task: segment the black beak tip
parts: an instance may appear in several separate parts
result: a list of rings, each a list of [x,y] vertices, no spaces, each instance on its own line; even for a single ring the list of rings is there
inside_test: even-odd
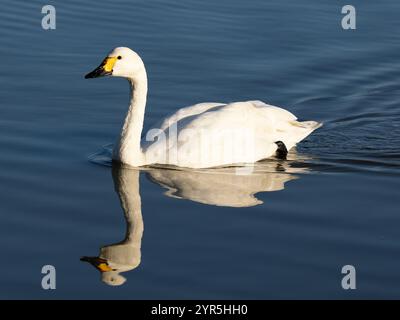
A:
[[[98,68],[93,71],[85,75],[84,79],[97,78],[112,75],[112,72],[109,72],[104,70],[100,68]]]
[[[84,78],[87,79],[93,78],[93,77],[92,73],[89,73],[85,75]]]

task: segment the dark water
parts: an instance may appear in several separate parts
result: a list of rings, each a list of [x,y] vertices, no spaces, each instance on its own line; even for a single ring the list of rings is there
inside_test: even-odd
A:
[[[0,16],[0,238],[1,242],[0,291],[1,298],[310,298],[400,298],[400,111],[399,4],[397,0],[351,2],[357,8],[357,29],[346,31],[341,28],[341,7],[349,3],[342,1],[212,1],[51,1],[57,10],[57,30],[45,31],[41,29],[41,1],[3,1]],[[180,107],[203,101],[234,101],[258,99],[287,108],[303,119],[323,121],[325,125],[301,143],[287,161],[267,160],[250,176],[236,176],[226,172],[186,172],[163,170],[138,171],[107,166],[107,145],[113,142],[119,131],[127,105],[127,86],[123,79],[84,80],[83,75],[97,65],[111,48],[122,45],[130,47],[142,54],[149,76],[149,94],[145,127]],[[100,255],[118,263],[127,281],[118,287],[103,284],[99,270],[79,259],[84,256],[99,267],[103,260],[94,259]],[[349,263],[357,269],[357,290],[344,291],[341,286],[341,268]],[[49,263],[57,269],[57,290],[41,289],[41,268]],[[103,281],[124,282],[118,275],[104,272]]]

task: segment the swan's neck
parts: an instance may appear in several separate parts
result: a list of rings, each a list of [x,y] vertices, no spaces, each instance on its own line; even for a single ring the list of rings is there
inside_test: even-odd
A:
[[[117,145],[115,157],[122,162],[134,166],[140,166],[145,164],[145,159],[141,147],[141,135],[143,127],[145,109],[147,94],[147,76],[144,67],[141,72],[134,77],[128,78],[130,86],[130,104],[124,123],[119,139],[119,143]]]

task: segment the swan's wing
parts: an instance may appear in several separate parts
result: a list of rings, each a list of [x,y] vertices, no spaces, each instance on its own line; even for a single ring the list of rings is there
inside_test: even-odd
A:
[[[207,102],[205,103],[201,103],[186,107],[180,109],[173,114],[165,118],[162,122],[159,128],[160,129],[164,131],[165,130],[170,126],[175,123],[179,122],[185,118],[198,115],[210,110],[216,107],[226,105],[222,103],[211,102]]]
[[[296,116],[290,112],[282,108],[267,104],[262,101],[256,100],[252,101],[248,101],[248,103],[251,103],[254,107],[267,111],[269,115],[273,117],[277,120],[286,121],[292,121],[297,120]]]
[[[216,107],[209,109],[205,112],[183,118],[177,123],[177,138],[168,136],[167,153],[169,157],[167,162],[186,167],[210,167],[235,163],[249,163],[270,156],[278,149],[273,140],[274,129],[272,117],[265,113],[265,108],[258,108],[250,102],[236,102]],[[150,154],[163,153],[159,149],[161,144],[149,149]]]
[[[173,132],[175,130],[174,125],[177,129],[178,124],[181,126],[184,121],[189,118],[190,119],[198,115],[213,109],[213,108],[220,107],[226,105],[223,103],[207,102],[205,103],[200,103],[190,106],[178,109],[176,112],[159,121],[146,130],[148,134],[152,130],[154,130],[154,134],[149,135],[149,140],[147,140],[146,132],[142,132],[142,137],[141,135],[142,142],[142,146],[145,150],[152,145],[154,140],[156,140],[156,136],[164,132],[168,136],[168,130],[171,126]]]
[[[260,101],[248,101],[244,102],[237,102],[224,105],[218,104],[202,104],[182,109],[164,121],[163,132],[167,140],[158,140],[146,149],[146,156],[150,162],[164,163],[186,167],[210,167],[238,163],[251,163],[271,156],[275,153],[277,148],[276,141],[282,141],[289,149],[315,129],[314,125],[302,125],[306,123],[296,121],[296,117],[288,111],[278,107],[268,105]],[[171,136],[169,128],[172,124],[176,124],[176,130]],[[162,160],[158,157],[162,155]]]

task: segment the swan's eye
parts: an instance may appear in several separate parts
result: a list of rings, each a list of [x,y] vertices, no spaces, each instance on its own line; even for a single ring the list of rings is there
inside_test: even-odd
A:
[[[120,56],[117,57],[118,61],[119,60],[123,58]]]

